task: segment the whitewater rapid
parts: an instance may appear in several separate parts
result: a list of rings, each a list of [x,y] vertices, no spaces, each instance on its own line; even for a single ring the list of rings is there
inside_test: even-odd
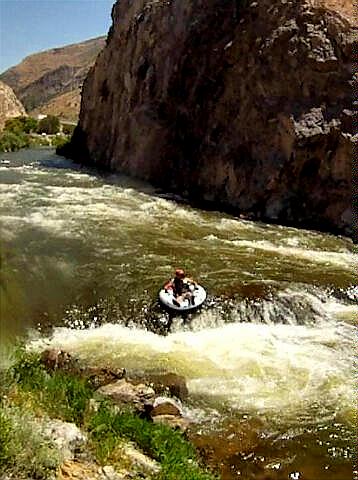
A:
[[[300,472],[309,480],[350,480],[355,432],[355,365],[357,304],[356,269],[358,256],[350,239],[312,231],[245,221],[220,212],[199,210],[147,184],[120,175],[104,174],[83,168],[44,149],[0,155],[1,281],[1,332],[0,353],[8,360],[7,350],[20,337],[29,349],[60,348],[89,365],[125,367],[128,375],[139,376],[154,373],[174,372],[184,376],[190,396],[183,407],[192,420],[198,445],[216,455],[212,461],[227,466],[228,478],[237,478],[237,471],[247,471],[247,478],[256,478],[258,465],[275,480],[288,479]],[[157,299],[159,289],[179,265],[208,290],[208,300],[201,310],[186,318],[170,316],[159,307]]]

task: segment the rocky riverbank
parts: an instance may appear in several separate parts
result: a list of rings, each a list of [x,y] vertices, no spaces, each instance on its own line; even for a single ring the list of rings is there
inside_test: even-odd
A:
[[[277,0],[254,2],[216,0],[155,2],[137,0],[131,3],[118,1],[112,10],[113,23],[105,46],[84,84],[79,126],[66,153],[82,162],[95,164],[145,179],[197,202],[209,202],[217,208],[227,209],[246,217],[302,226],[346,234],[352,234],[351,184],[351,163],[353,143],[352,76],[351,56],[354,39],[354,12],[343,2],[301,0],[297,2]]]
[[[38,354],[20,351],[17,359],[8,371],[2,373],[3,378],[0,413],[2,426],[0,454],[0,480],[36,478],[40,479],[127,480],[141,478],[209,480],[215,478],[198,461],[195,450],[185,438],[184,433],[190,421],[183,412],[181,401],[188,394],[184,378],[174,374],[158,375],[149,379],[144,384],[143,379],[127,379],[125,369],[101,368],[85,365],[62,350],[50,349]]]

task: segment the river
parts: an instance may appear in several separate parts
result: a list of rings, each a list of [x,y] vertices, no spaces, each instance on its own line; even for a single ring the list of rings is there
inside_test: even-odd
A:
[[[83,168],[45,149],[1,154],[1,348],[3,361],[10,344],[19,336],[34,344],[56,345],[90,362],[123,366],[131,373],[175,372],[186,377],[190,394],[186,408],[194,423],[189,434],[210,465],[218,467],[223,479],[268,480],[351,480],[355,443],[354,348],[357,290],[354,286],[356,257],[353,244],[349,239],[311,231],[244,221],[220,212],[199,210],[156,190],[147,184],[114,174],[102,174]],[[202,310],[186,318],[170,318],[156,302],[158,289],[179,265],[208,289],[208,301]]]

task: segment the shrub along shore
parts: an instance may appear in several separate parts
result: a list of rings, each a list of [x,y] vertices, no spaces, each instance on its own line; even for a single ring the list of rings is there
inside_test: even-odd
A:
[[[162,423],[155,423],[145,408],[117,402],[101,394],[98,385],[109,384],[102,376],[94,374],[92,369],[79,367],[72,360],[61,366],[55,357],[55,362],[48,361],[49,356],[31,352],[22,347],[17,349],[11,366],[1,373],[0,434],[0,479],[16,478],[20,480],[31,478],[52,480],[64,478],[64,469],[69,468],[69,459],[77,469],[86,464],[87,473],[75,478],[123,480],[133,478],[164,480],[212,480],[217,478],[201,464],[194,447],[187,440],[183,432]],[[63,428],[72,426],[83,441],[73,449],[72,454],[64,453],[64,441],[49,433],[55,421]],[[125,380],[117,378],[115,383],[123,390],[124,386],[139,389]],[[72,478],[67,470],[66,478]],[[96,472],[92,477],[89,471]]]
[[[69,141],[74,130],[74,126],[69,124],[61,124],[57,117],[49,115],[38,122],[35,118],[22,116],[9,119],[6,122],[3,130],[0,134],[0,152],[12,152],[24,148],[31,148],[45,146],[61,147]]]

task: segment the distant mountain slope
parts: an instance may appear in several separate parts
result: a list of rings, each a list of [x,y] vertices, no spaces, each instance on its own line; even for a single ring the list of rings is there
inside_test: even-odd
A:
[[[4,126],[7,119],[10,118],[22,115],[26,115],[25,109],[21,103],[17,98],[13,90],[7,85],[0,81],[0,132]]]
[[[46,104],[36,108],[29,113],[33,116],[37,116],[38,114],[53,115],[58,116],[59,118],[77,122],[79,114],[81,99],[81,88],[77,88],[75,89],[56,96],[49,100]]]
[[[94,63],[97,56],[104,46],[106,37],[98,37],[87,41],[45,51],[28,56],[18,65],[7,70],[0,76],[0,80],[10,86],[21,101],[28,112],[43,106],[46,108],[47,103],[68,92],[73,92],[77,99],[68,103],[68,117],[78,116],[79,104],[79,90],[89,70]]]

